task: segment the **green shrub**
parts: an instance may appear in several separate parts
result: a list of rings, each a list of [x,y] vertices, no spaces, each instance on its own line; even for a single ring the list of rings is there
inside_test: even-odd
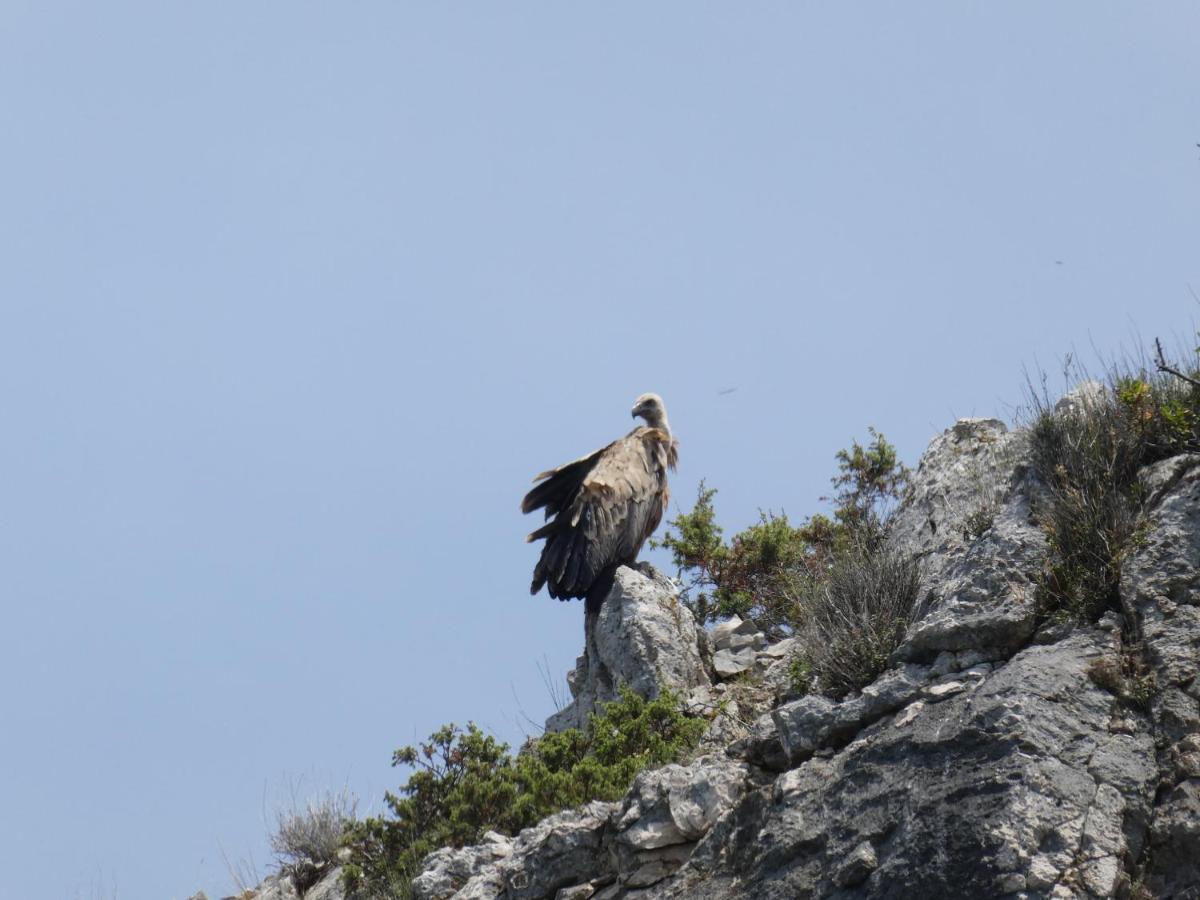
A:
[[[877,547],[886,528],[887,515],[907,484],[908,470],[899,462],[894,447],[872,428],[872,441],[865,447],[854,441],[849,449],[837,452],[838,474],[833,477],[833,518],[817,514],[795,527],[784,513],[760,513],[760,520],[726,542],[716,521],[713,501],[716,491],[701,483],[694,508],[670,521],[665,535],[656,545],[669,549],[684,586],[684,599],[701,622],[710,622],[736,615],[750,619],[774,638],[794,630],[806,616],[800,598],[806,584],[828,571],[836,558],[854,546]]]
[[[788,682],[792,694],[799,696],[808,694],[812,687],[813,679],[813,672],[811,662],[802,654],[796,654],[790,662],[788,672],[789,677]]]
[[[903,494],[911,473],[900,461],[894,447],[873,428],[868,428],[873,440],[865,447],[852,440],[851,448],[837,451],[839,473],[831,480],[837,491],[834,497],[836,518],[849,534],[853,534],[859,543],[876,544],[886,532],[886,518]]]
[[[1072,409],[1055,412],[1043,391],[1040,397],[1034,393],[1031,432],[1032,463],[1047,489],[1047,500],[1036,509],[1047,535],[1051,554],[1039,593],[1045,612],[1062,618],[1093,620],[1108,609],[1119,609],[1118,587],[1123,559],[1133,544],[1142,498],[1137,474],[1144,465],[1200,447],[1200,391],[1185,381],[1163,373],[1131,372],[1127,366],[1113,366],[1106,390],[1083,394]]]
[[[366,819],[350,828],[345,842],[352,854],[344,870],[347,890],[370,896],[409,898],[409,885],[427,854],[443,846],[459,847],[478,842],[489,829],[511,835],[552,813],[596,799],[615,800],[623,795],[641,769],[679,759],[697,744],[706,722],[683,715],[677,698],[666,691],[650,702],[623,686],[619,697],[591,716],[587,729],[550,733],[529,742],[515,758],[506,746],[470,723],[465,730],[449,724],[435,732],[425,744],[396,750],[392,765],[411,765],[417,768],[397,794],[388,793],[385,798],[392,816]]]

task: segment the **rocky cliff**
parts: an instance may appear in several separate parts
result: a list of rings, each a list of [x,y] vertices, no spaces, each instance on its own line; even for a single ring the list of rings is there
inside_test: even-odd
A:
[[[894,897],[962,898],[1200,897],[1200,472],[1200,457],[1176,456],[1142,470],[1142,525],[1121,566],[1120,609],[1089,625],[1058,621],[1039,610],[1035,594],[1049,548],[1035,513],[1042,487],[1028,462],[1028,435],[993,420],[962,420],[935,439],[919,463],[908,499],[893,520],[890,541],[922,559],[921,599],[903,643],[877,681],[844,699],[789,695],[790,640],[770,645],[751,623],[735,620],[708,631],[698,628],[668,582],[651,571],[621,570],[570,679],[574,703],[547,721],[550,729],[570,727],[623,682],[650,693],[667,684],[712,721],[695,760],[642,773],[624,799],[562,812],[511,838],[490,833],[481,845],[432,853],[412,888],[421,900],[484,898],[579,900],[587,898]]]

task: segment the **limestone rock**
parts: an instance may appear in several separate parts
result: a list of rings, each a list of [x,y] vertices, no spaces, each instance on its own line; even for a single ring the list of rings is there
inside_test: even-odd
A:
[[[607,846],[611,818],[619,809],[617,804],[596,801],[578,808],[558,813],[521,832],[510,842],[498,834],[491,838],[495,850],[479,853],[481,846],[460,850],[455,864],[466,863],[470,878],[453,894],[428,893],[428,886],[447,883],[436,870],[448,868],[449,857],[441,857],[442,851],[431,853],[414,883],[414,895],[419,900],[452,895],[457,900],[479,900],[502,897],[512,900],[531,900],[554,897],[558,890],[605,878],[609,870]],[[416,894],[417,882],[422,884],[422,893]],[[459,868],[449,881],[457,881]],[[485,858],[488,852],[496,854],[489,860]]]
[[[1084,411],[1103,402],[1108,390],[1104,384],[1095,380],[1085,380],[1064,395],[1055,403],[1054,412],[1059,415],[1069,415]]]
[[[276,874],[267,877],[253,892],[254,900],[300,900],[300,895],[290,877],[280,874]]]
[[[512,854],[513,844],[511,839],[494,832],[487,832],[480,844],[456,849],[448,847],[434,851],[424,860],[422,870],[411,883],[414,900],[442,900],[453,895],[484,869]]]
[[[224,900],[343,900],[346,896],[342,886],[342,871],[339,865],[320,867],[320,873],[314,882],[306,881],[298,888],[296,882],[291,875],[280,873],[270,875],[254,888]],[[190,900],[205,900],[205,893],[201,892],[193,896]],[[305,888],[304,884],[312,885]]]
[[[720,815],[739,797],[748,777],[746,765],[718,756],[700,757],[686,766],[673,764],[645,772],[638,776],[624,803],[618,825],[618,840],[640,849],[649,849],[667,844],[694,841],[706,833]]]
[[[674,584],[647,565],[636,569],[623,566],[617,570],[612,588],[594,619],[585,620],[585,651],[568,681],[575,700],[546,721],[546,731],[559,731],[586,725],[588,715],[597,705],[617,698],[619,685],[625,684],[644,697],[655,698],[663,686],[685,697],[695,688],[709,683],[698,645],[694,616],[678,598]]]
[[[750,620],[744,620],[735,614],[730,619],[715,626],[709,634],[709,642],[714,650],[727,649],[737,649],[741,646],[749,646],[755,644],[762,646],[765,642],[765,638],[755,624]]]
[[[877,856],[873,847],[869,841],[863,841],[854,849],[836,869],[833,876],[833,883],[840,888],[847,888],[859,884],[867,878],[878,866]]]
[[[654,897],[704,898],[824,896],[841,887],[863,897],[922,895],[934,897],[990,896],[1036,884],[1046,891],[1059,884],[1103,885],[1120,876],[1120,859],[1140,851],[1125,826],[1145,819],[1156,785],[1152,736],[1108,733],[1113,698],[1090,681],[1088,667],[1110,647],[1111,635],[1102,629],[1083,629],[1056,645],[1030,647],[984,675],[980,683],[933,704],[914,702],[902,728],[886,717],[876,720],[827,757],[813,756],[779,776],[770,794],[751,790],[713,827],[678,874],[655,889]],[[813,700],[782,718],[789,748],[817,746],[816,734],[836,721],[836,705]],[[872,868],[865,842],[877,857]]]
[[[620,882],[628,887],[645,887],[666,877],[687,859],[696,840],[704,836],[718,819],[740,798],[748,781],[748,770],[745,764],[719,756],[700,757],[686,766],[674,764],[639,774],[624,802],[617,824],[616,849]]]
[[[868,725],[910,703],[923,693],[930,679],[929,667],[907,664],[887,672],[857,695],[840,702],[818,695],[808,695],[778,707],[770,714],[773,730],[764,722],[757,724],[753,742],[743,745],[748,758],[774,770],[802,762],[820,749],[841,746]],[[783,757],[776,755],[775,741]],[[944,689],[938,696],[950,693]]]
[[[720,649],[713,655],[713,666],[718,677],[723,679],[732,677],[745,671],[753,666],[756,658],[753,647],[746,647],[737,651],[729,649]]]
[[[1164,796],[1152,815],[1150,864],[1146,885],[1160,896],[1187,896],[1185,890],[1200,885],[1200,784],[1186,768],[1190,734],[1200,731],[1200,547],[1200,460],[1191,455],[1162,461],[1142,472],[1141,481],[1150,494],[1142,538],[1122,569],[1121,595],[1126,614],[1136,620],[1147,663],[1154,675],[1153,718],[1163,740],[1174,747],[1164,757]]]
[[[341,867],[335,867],[328,872],[314,885],[304,893],[304,900],[344,900],[345,894],[342,888]]]
[[[896,515],[891,541],[898,549],[920,556],[922,565],[922,596],[913,625],[895,658],[915,661],[932,660],[941,652],[979,651],[994,657],[1006,657],[1026,643],[1037,625],[1037,610],[1033,599],[1035,580],[1046,552],[1045,536],[1032,517],[1032,505],[1041,488],[1025,463],[1028,438],[1024,432],[1011,433],[997,420],[964,419],[935,439],[921,459],[907,499]]]

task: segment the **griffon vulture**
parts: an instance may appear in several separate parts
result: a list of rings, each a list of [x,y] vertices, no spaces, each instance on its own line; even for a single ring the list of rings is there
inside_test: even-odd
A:
[[[646,424],[591,454],[534,477],[537,485],[526,495],[521,505],[523,514],[544,507],[547,524],[528,535],[527,541],[546,539],[532,577],[531,594],[536,594],[545,583],[551,596],[562,600],[588,597],[590,590],[623,564],[633,564],[644,542],[659,525],[668,503],[667,469],[675,470],[678,444],[672,436],[663,402],[656,394],[646,393],[636,399],[631,416],[644,418]],[[589,599],[589,609],[603,597]]]

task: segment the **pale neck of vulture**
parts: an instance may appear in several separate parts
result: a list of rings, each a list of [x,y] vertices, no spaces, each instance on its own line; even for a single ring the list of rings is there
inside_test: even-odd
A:
[[[658,409],[650,409],[638,414],[644,419],[649,427],[658,429],[664,431],[671,438],[672,434],[668,420],[664,410]]]

